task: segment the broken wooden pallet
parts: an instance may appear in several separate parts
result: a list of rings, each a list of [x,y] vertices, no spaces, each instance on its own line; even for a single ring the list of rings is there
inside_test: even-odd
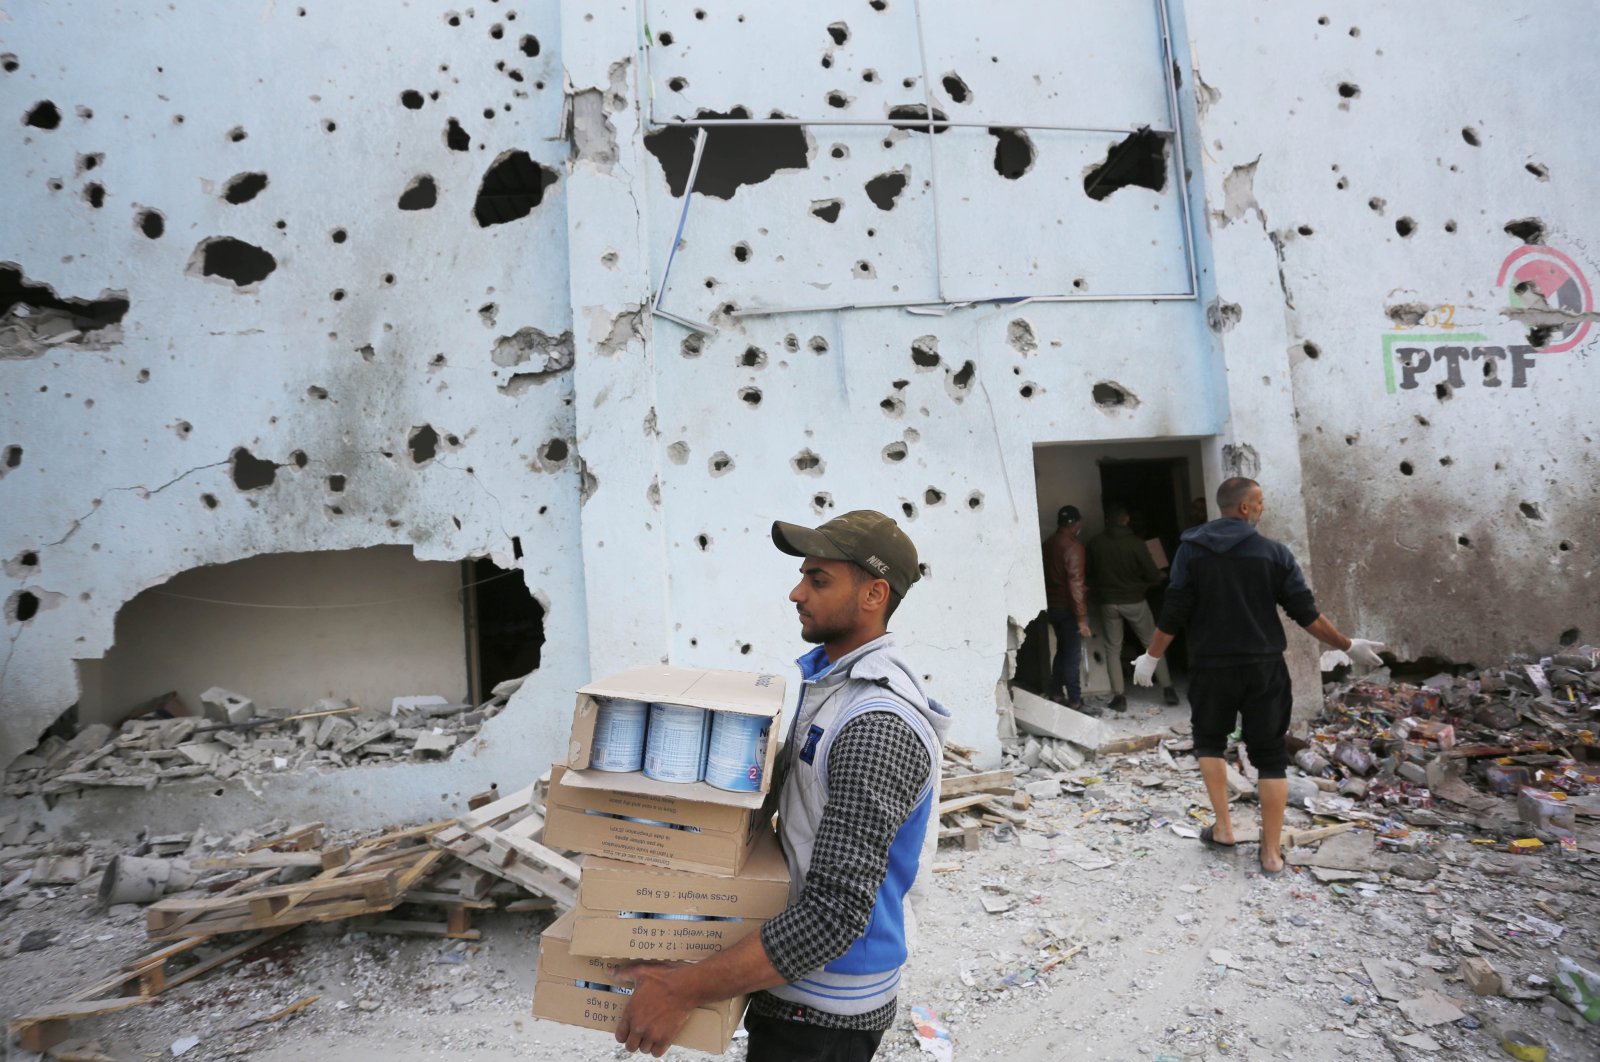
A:
[[[432,873],[445,854],[431,845],[428,838],[445,824],[438,823],[397,831],[356,844],[343,863],[328,867],[315,877],[295,883],[254,888],[203,899],[166,898],[150,906],[146,912],[148,935],[157,940],[265,929],[386,912],[396,906],[407,891]]]
[[[431,843],[468,864],[511,881],[536,894],[548,897],[563,907],[575,906],[579,864],[534,839],[543,829],[543,815],[533,802],[536,785],[532,785],[461,816],[456,825],[433,834]]]

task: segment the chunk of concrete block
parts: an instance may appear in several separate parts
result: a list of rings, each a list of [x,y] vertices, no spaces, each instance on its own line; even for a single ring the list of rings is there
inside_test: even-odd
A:
[[[231,757],[231,751],[227,745],[216,741],[199,741],[180,745],[177,749],[191,764],[209,767],[213,766],[220,760]]]
[[[394,733],[399,728],[393,719],[386,718],[360,724],[356,730],[338,746],[337,751],[341,754],[346,755]]]
[[[1055,703],[1021,688],[1012,688],[1013,714],[1019,728],[1027,732],[1068,741],[1090,750],[1096,749],[1106,740],[1106,728],[1101,722],[1085,714]]]
[[[1501,995],[1504,991],[1504,980],[1499,970],[1487,959],[1481,956],[1469,956],[1461,958],[1460,971],[1466,984],[1475,994],[1480,996]]]
[[[240,694],[218,687],[213,687],[200,694],[205,718],[220,723],[237,723],[246,721],[256,715],[256,706],[252,700]]]
[[[523,676],[504,680],[493,687],[491,693],[492,697],[501,697],[508,698],[515,694],[522,686],[526,680],[527,676]]]
[[[156,743],[163,748],[172,749],[188,742],[199,728],[200,720],[193,718],[183,718],[167,721],[162,724]]]
[[[340,716],[328,716],[323,718],[315,737],[315,746],[324,749],[346,741],[356,729],[355,724],[348,719]]]
[[[412,754],[420,758],[440,757],[447,756],[456,745],[456,736],[452,734],[435,734],[431,732],[426,732],[418,735],[412,749]]]

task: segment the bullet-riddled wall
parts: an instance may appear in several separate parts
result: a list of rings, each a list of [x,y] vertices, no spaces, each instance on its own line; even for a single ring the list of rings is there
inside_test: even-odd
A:
[[[1237,409],[1261,382],[1231,370],[1237,343],[1288,352],[1312,550],[1311,572],[1322,604],[1342,622],[1390,642],[1402,658],[1438,657],[1486,664],[1510,652],[1600,642],[1600,453],[1592,396],[1597,381],[1594,286],[1600,275],[1594,212],[1600,146],[1580,132],[1600,93],[1585,71],[1600,37],[1600,18],[1583,4],[1519,10],[1495,3],[1287,5],[1186,4],[1205,155],[1208,220],[1222,298],[1241,307],[1239,325],[1226,336],[1231,400]]]
[[[819,520],[858,506],[890,511],[917,541],[926,569],[894,626],[956,719],[953,738],[993,754],[1009,651],[1042,604],[1034,447],[1198,438],[1207,490],[1228,472],[1257,473],[1275,497],[1268,530],[1305,554],[1336,619],[1414,650],[1477,651],[1482,625],[1434,617],[1428,646],[1401,638],[1415,604],[1344,580],[1353,542],[1373,573],[1412,541],[1405,528],[1351,540],[1355,491],[1416,446],[1411,486],[1465,465],[1481,482],[1494,458],[1484,439],[1423,456],[1415,388],[1384,392],[1379,332],[1357,344],[1356,324],[1392,301],[1373,276],[1411,274],[1420,236],[1374,235],[1370,196],[1422,213],[1377,188],[1383,145],[1414,152],[1416,122],[1395,109],[1360,111],[1383,82],[1375,48],[1444,63],[1406,33],[1352,58],[1265,62],[1257,53],[1315,56],[1334,30],[1273,15],[1242,24],[1203,4],[1100,2],[1047,11],[1030,4],[843,3],[834,8],[620,3],[426,5],[371,19],[344,5],[281,5],[249,14],[140,5],[14,13],[0,75],[9,118],[0,286],[13,305],[0,328],[1,555],[8,580],[0,735],[8,759],[77,698],[72,661],[105,653],[122,603],[186,570],[257,555],[401,544],[430,562],[488,554],[519,571],[546,614],[542,666],[502,713],[446,764],[385,768],[382,805],[362,797],[371,769],[266,781],[285,811],[333,800],[372,820],[432,812],[493,781],[510,786],[559,756],[573,689],[589,676],[652,660],[779,671],[802,649],[786,594],[795,568],[766,538],[772,519]],[[1544,391],[1515,387],[1509,346],[1502,396],[1572,432],[1580,348]],[[1579,564],[1519,547],[1496,556],[1581,612]],[[1587,149],[1573,142],[1544,156],[1549,182],[1506,162],[1481,192],[1549,195]],[[1427,503],[1438,527],[1485,507],[1483,491],[1438,478]],[[1580,508],[1576,478],[1527,499],[1556,528]],[[1402,178],[1418,202],[1456,177],[1431,159]],[[1472,286],[1462,256],[1439,251],[1427,284]],[[1539,206],[1552,233],[1582,217],[1567,197]],[[183,788],[162,786],[147,801],[192,818]],[[1360,74],[1361,96],[1341,96],[1339,62]],[[692,198],[685,198],[699,128],[707,134]],[[1361,446],[1326,441],[1366,417]],[[1427,73],[1413,65],[1392,92],[1419,91]],[[1525,437],[1560,454],[1556,426]],[[1483,115],[1514,108],[1499,87]],[[1317,249],[1345,268],[1310,271]],[[1319,157],[1360,137],[1349,158]],[[1563,251],[1582,264],[1580,230]]]

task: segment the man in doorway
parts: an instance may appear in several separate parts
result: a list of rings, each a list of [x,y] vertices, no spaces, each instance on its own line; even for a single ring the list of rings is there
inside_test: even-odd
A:
[[[1149,646],[1155,630],[1154,618],[1144,597],[1164,580],[1145,542],[1132,532],[1129,509],[1117,502],[1106,506],[1106,529],[1086,544],[1088,589],[1098,603],[1102,637],[1106,643],[1110,684],[1113,695],[1108,707],[1116,712],[1127,710],[1122,662],[1124,627],[1129,626],[1142,645]],[[1172,683],[1168,664],[1163,658],[1155,671],[1166,705],[1177,705],[1180,699]]]
[[[895,646],[886,624],[920,573],[915,546],[891,518],[873,511],[853,511],[815,528],[775,521],[771,536],[780,551],[802,558],[799,582],[789,595],[798,612],[802,638],[818,647],[799,659],[803,688],[774,784],[779,794],[779,837],[792,875],[789,906],[755,933],[703,962],[674,967],[635,963],[621,971],[636,986],[615,1036],[630,1049],[661,1055],[696,1006],[749,993],[747,1062],[867,1062],[894,1018],[901,971],[907,956],[904,908],[932,822],[948,712],[924,693],[914,668]]]
[[[1263,491],[1255,480],[1236,476],[1222,483],[1215,496],[1222,517],[1184,532],[1173,562],[1164,609],[1146,653],[1135,662],[1134,682],[1147,687],[1174,635],[1186,626],[1191,640],[1189,691],[1194,748],[1216,820],[1200,834],[1204,844],[1227,848],[1235,843],[1229,808],[1224,756],[1236,719],[1242,719],[1243,738],[1252,764],[1257,768],[1261,812],[1260,867],[1270,876],[1283,871],[1280,841],[1287,796],[1285,736],[1290,722],[1292,699],[1288,669],[1282,656],[1288,645],[1277,611],[1280,607],[1309,634],[1364,669],[1379,666],[1382,643],[1346,637],[1316,607],[1313,595],[1289,549],[1255,530],[1265,508]]]
[[[1051,698],[1075,710],[1085,711],[1081,693],[1081,660],[1082,640],[1091,636],[1088,618],[1085,547],[1078,537],[1082,518],[1078,508],[1069,504],[1061,507],[1057,514],[1057,530],[1042,544],[1048,617],[1057,638],[1057,645],[1052,664]],[[1087,713],[1098,716],[1099,708]]]

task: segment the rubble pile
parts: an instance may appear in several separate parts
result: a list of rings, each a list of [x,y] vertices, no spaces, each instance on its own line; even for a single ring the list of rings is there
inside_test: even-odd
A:
[[[1540,661],[1454,676],[1444,672],[1416,685],[1378,677],[1332,688],[1307,740],[1293,755],[1302,777],[1291,781],[1291,802],[1321,814],[1389,817],[1419,826],[1461,825],[1506,842],[1510,851],[1532,854],[1548,846],[1570,853],[1578,849],[1577,824],[1581,818],[1600,816],[1600,747],[1594,742],[1600,727],[1600,650],[1587,646],[1557,653]]]
[[[502,711],[522,680],[498,684],[489,700],[477,706],[434,698],[411,698],[387,711],[354,706],[347,700],[324,700],[308,710],[291,712],[260,708],[248,697],[217,687],[202,694],[203,717],[187,716],[167,708],[131,719],[115,729],[103,723],[86,724],[68,739],[52,734],[4,769],[6,797],[51,796],[100,786],[150,789],[163,782],[188,778],[228,779],[235,776],[316,768],[328,769],[412,759],[440,759],[477,733],[484,723]]]
[[[278,821],[228,839],[196,833],[143,838],[126,851],[102,844],[51,841],[37,824],[15,815],[0,822],[0,911],[30,911],[67,892],[112,913],[142,904],[146,935],[151,942],[170,942],[122,964],[112,976],[81,986],[59,1001],[8,1016],[10,1031],[28,1051],[42,1051],[69,1035],[70,1023],[149,1003],[167,991],[239,959],[295,929],[313,923],[346,922],[353,931],[475,941],[482,935],[470,925],[475,912],[544,912],[570,905],[578,871],[564,855],[544,847],[529,828],[517,841],[514,857],[489,857],[490,841],[480,835],[485,823],[512,820],[538,826],[544,817],[536,783],[506,798],[493,789],[471,798],[468,812],[455,819],[339,840],[320,822],[292,826]],[[18,943],[18,953],[49,948],[57,941],[51,931],[34,931]]]

